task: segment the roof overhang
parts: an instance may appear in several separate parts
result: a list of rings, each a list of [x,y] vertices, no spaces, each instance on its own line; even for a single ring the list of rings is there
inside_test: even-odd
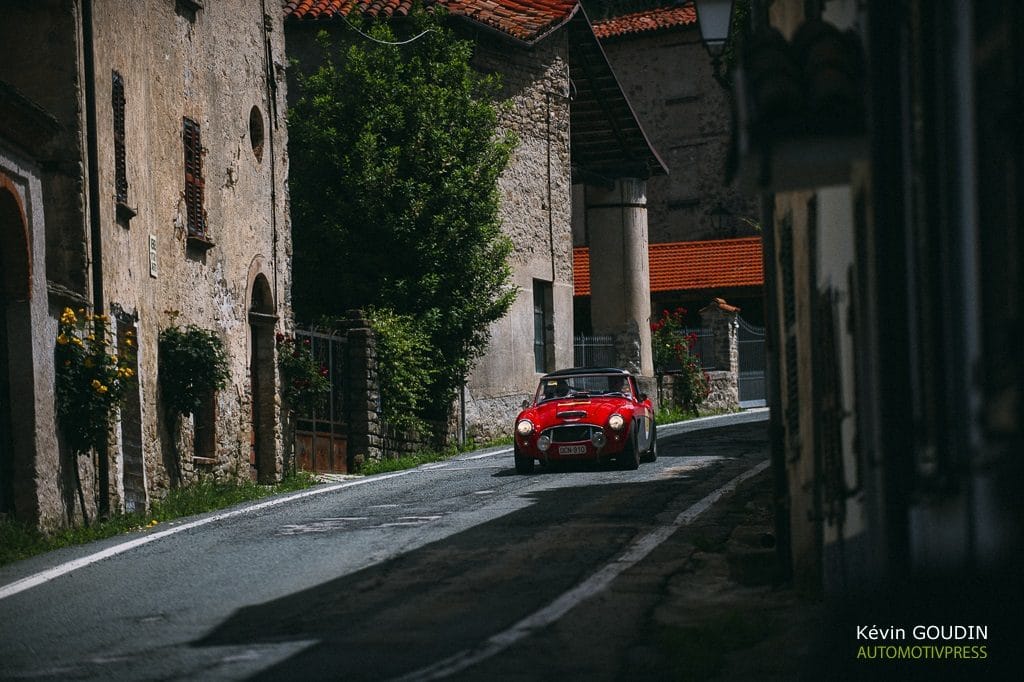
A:
[[[645,179],[653,175],[668,174],[668,168],[651,143],[617,79],[588,18],[582,7],[568,23],[571,90],[570,120],[573,181],[595,184],[607,183],[619,178],[629,177]]]

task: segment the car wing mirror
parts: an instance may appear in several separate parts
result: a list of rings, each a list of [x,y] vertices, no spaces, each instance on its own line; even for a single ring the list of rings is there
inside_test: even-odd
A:
[[[639,394],[638,395],[638,401],[643,402],[647,401],[648,397],[646,393],[641,393]]]
[[[531,404],[529,400],[523,400],[521,404],[521,408],[524,409],[528,408]]]

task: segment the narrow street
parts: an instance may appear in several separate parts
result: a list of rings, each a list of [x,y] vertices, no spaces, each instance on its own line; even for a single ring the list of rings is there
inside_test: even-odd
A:
[[[591,679],[659,679],[673,669],[662,635],[674,614],[657,612],[678,586],[671,578],[692,559],[667,542],[725,500],[739,478],[762,478],[767,456],[767,412],[757,411],[695,425],[664,426],[659,433],[659,459],[630,472],[606,467],[571,468],[525,476],[515,474],[508,448],[492,448],[410,471],[343,481],[225,513],[190,519],[85,547],[63,550],[0,569],[0,677],[7,679],[552,679],[569,675]],[[119,552],[124,543],[177,528],[185,529]],[[702,541],[723,543],[729,532],[710,527]],[[98,562],[88,559],[106,549],[110,555]]]

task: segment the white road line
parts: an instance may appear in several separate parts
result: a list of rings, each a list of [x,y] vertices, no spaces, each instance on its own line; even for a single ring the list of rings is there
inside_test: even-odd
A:
[[[732,491],[745,480],[764,471],[770,465],[767,459],[736,477],[679,514],[671,524],[659,527],[638,538],[617,558],[600,569],[574,588],[564,593],[546,606],[523,619],[508,629],[492,636],[473,649],[467,649],[434,664],[397,678],[392,682],[409,682],[440,679],[460,672],[503,651],[533,633],[554,623],[574,607],[607,588],[616,577],[639,562],[681,527],[691,523],[721,498]]]
[[[484,453],[467,456],[459,459],[473,460],[496,456],[511,454],[514,448],[509,447],[503,449]]]
[[[0,600],[50,581],[76,570],[162,538],[218,521],[246,514],[263,509],[276,506],[299,499],[328,493],[341,489],[375,481],[407,475],[415,470],[406,470],[327,486],[273,499],[247,507],[203,518],[195,521],[156,532],[108,548],[97,553],[67,562],[0,587]]]

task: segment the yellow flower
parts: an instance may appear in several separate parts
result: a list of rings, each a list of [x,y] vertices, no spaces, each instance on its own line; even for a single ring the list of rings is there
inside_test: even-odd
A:
[[[124,343],[126,347],[131,347],[133,344],[133,340],[130,338],[124,338]]]
[[[125,367],[124,370],[124,374],[125,376],[130,378],[130,377],[134,376],[134,372],[131,368]]]
[[[72,344],[78,347],[82,347],[83,343],[82,343],[81,339],[77,338],[78,337],[74,337],[70,340]]]
[[[65,345],[68,343],[68,339],[66,335],[62,333],[58,335],[57,339],[57,343],[60,345]]]
[[[100,385],[98,389],[97,388],[98,393],[103,394],[107,393],[108,391],[108,387],[104,385]]]
[[[91,383],[91,385],[94,389],[98,390],[100,386],[102,386],[101,382],[97,379],[93,379]]]

